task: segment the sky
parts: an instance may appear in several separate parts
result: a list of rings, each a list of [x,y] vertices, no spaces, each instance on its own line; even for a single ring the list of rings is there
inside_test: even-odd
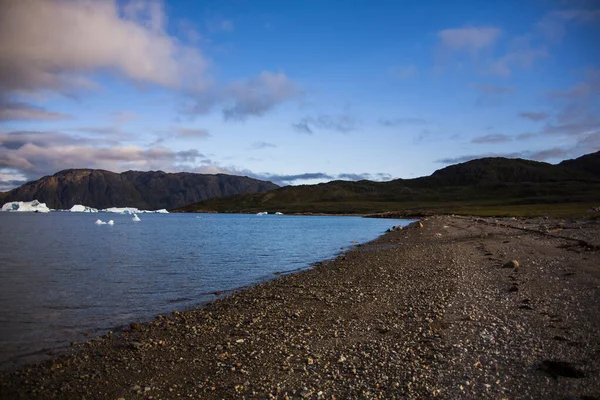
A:
[[[308,184],[333,180],[386,180],[424,176],[448,165],[488,156],[518,157],[553,163],[600,150],[600,0],[409,1],[267,0],[146,1],[0,0],[0,192],[67,168],[101,168],[116,172],[129,170],[236,174],[269,180],[281,185]]]

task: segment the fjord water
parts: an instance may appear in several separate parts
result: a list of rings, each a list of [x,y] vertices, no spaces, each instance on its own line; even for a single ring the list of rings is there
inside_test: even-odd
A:
[[[331,258],[345,248],[374,239],[392,226],[406,221],[349,217],[201,214],[140,214],[141,222],[133,222],[130,215],[55,212],[48,214],[22,213],[0,213],[0,368],[4,369],[43,358],[51,352],[68,346],[71,341],[82,341],[84,332],[91,336],[103,334],[114,328],[177,310],[188,309],[215,298],[214,292],[230,290],[273,278],[275,274],[309,267],[314,262]],[[93,224],[97,218],[116,221],[114,226]]]

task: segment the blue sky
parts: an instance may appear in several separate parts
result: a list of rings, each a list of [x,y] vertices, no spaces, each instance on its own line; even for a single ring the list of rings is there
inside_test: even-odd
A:
[[[31,0],[6,3],[0,21],[0,191],[66,168],[101,168],[119,172],[132,169],[240,174],[270,180],[280,184],[314,183],[336,179],[363,179],[386,180],[427,175],[448,164],[486,156],[520,157],[555,163],[600,149],[600,45],[600,4],[596,1],[349,1],[92,1]]]

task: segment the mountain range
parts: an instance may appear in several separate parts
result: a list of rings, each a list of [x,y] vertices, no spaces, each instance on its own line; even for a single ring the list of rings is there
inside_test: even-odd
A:
[[[189,205],[178,210],[184,212],[210,211],[225,212],[242,212],[277,211],[293,213],[325,213],[362,214],[401,210],[430,210],[434,212],[450,212],[483,213],[493,214],[501,208],[510,207],[524,211],[524,215],[536,209],[550,210],[565,209],[566,205],[574,205],[579,210],[600,205],[600,151],[571,160],[566,160],[557,165],[521,159],[511,159],[498,157],[477,159],[454,165],[435,171],[432,175],[413,179],[398,179],[386,182],[360,181],[335,181],[314,185],[291,186],[283,187],[264,193],[244,194],[225,198],[213,199]]]
[[[461,212],[476,213],[483,208],[489,211],[500,207],[543,208],[551,210],[575,204],[580,209],[600,206],[600,151],[556,164],[520,159],[494,158],[481,158],[443,168],[429,176],[412,179],[398,179],[386,182],[363,181],[335,181],[318,184],[280,187],[270,182],[244,177],[221,174],[211,175],[202,174],[129,171],[122,173],[90,169],[69,169],[25,184],[8,192],[0,193],[0,204],[10,201],[28,201],[36,199],[55,209],[65,209],[77,204],[98,208],[131,206],[143,209],[168,209],[183,212],[268,212],[361,214],[391,211],[429,210],[444,212]]]
[[[0,204],[12,201],[25,201],[38,200],[53,209],[67,209],[77,204],[101,209],[111,207],[135,207],[141,209],[172,209],[215,197],[221,197],[244,193],[265,192],[279,187],[273,183],[240,176],[221,174],[214,175],[190,173],[166,173],[162,171],[151,171],[147,172],[133,171],[118,173],[97,169],[68,169],[25,184],[8,192],[0,193]]]

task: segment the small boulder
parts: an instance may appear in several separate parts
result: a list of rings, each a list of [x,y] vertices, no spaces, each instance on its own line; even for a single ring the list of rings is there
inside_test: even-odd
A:
[[[504,268],[510,268],[519,269],[520,267],[520,265],[518,261],[516,260],[511,260],[503,265]]]
[[[133,330],[139,330],[141,329],[141,325],[138,323],[133,322],[133,323],[130,324],[130,329]]]
[[[418,226],[419,228],[423,228],[425,226],[421,223],[423,222],[418,222]]]

